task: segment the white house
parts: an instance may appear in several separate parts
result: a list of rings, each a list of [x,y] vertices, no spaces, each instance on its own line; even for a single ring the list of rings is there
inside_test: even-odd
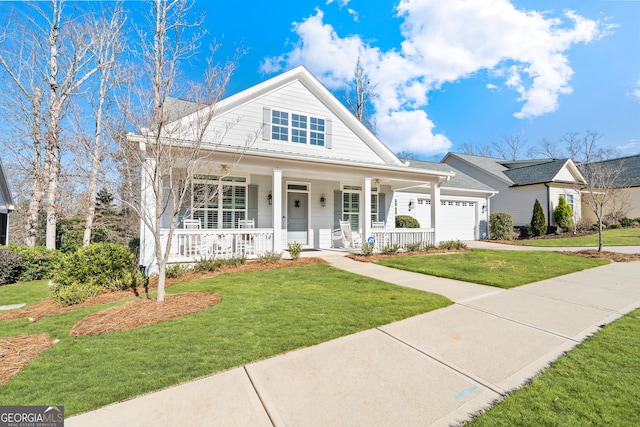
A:
[[[434,243],[443,240],[481,237],[480,225],[494,191],[486,186],[464,188],[464,180],[456,179],[456,170],[443,164],[403,162],[371,132],[302,65],[225,99],[218,104],[216,115],[207,129],[205,140],[217,142],[204,145],[189,205],[182,209],[178,229],[172,238],[172,256],[175,261],[191,259],[199,254],[192,242],[206,241],[205,253],[224,256],[241,252],[248,256],[258,256],[266,251],[282,251],[289,242],[297,242],[308,248],[329,248],[336,244],[335,233],[339,220],[348,221],[353,231],[361,234],[363,241],[374,235],[378,246],[390,243],[420,240]],[[154,263],[153,246],[148,229],[141,227],[141,263],[149,266]],[[419,215],[422,227],[418,230],[395,230],[395,216],[402,214]],[[214,193],[216,188],[224,200],[201,201],[198,195]],[[142,181],[144,198],[151,210],[154,197]],[[246,146],[247,136],[258,131],[259,137],[250,146]],[[140,142],[141,148],[150,142],[133,134],[129,140]],[[449,215],[450,210],[465,210],[465,215]],[[163,224],[168,227],[169,219],[164,218]],[[447,185],[451,182],[459,182],[455,187]],[[177,120],[191,120],[189,115]],[[378,228],[384,222],[384,231]]]
[[[0,159],[0,245],[7,245],[9,242],[9,214],[16,209],[11,194],[2,163]]]
[[[553,218],[553,212],[558,203],[560,197],[565,198],[572,209],[576,222],[581,219],[581,209],[580,186],[585,183],[585,179],[571,159],[544,159],[515,161],[455,153],[448,153],[441,161],[498,191],[497,195],[491,199],[490,213],[503,212],[511,214],[515,226],[523,226],[530,223],[532,216],[535,199],[538,199],[544,210],[548,225],[554,225]]]

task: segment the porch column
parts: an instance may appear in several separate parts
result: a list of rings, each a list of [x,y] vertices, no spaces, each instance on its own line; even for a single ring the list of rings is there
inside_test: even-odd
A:
[[[272,207],[273,219],[273,251],[278,253],[282,251],[282,177],[282,170],[279,168],[274,168],[273,173]]]
[[[440,184],[438,180],[430,182],[430,187],[431,211],[431,227],[434,231],[434,244],[438,244],[438,229],[440,206]]]
[[[365,177],[364,182],[364,202],[363,204],[364,208],[364,212],[363,219],[364,217],[363,231],[363,242],[367,240],[370,235],[371,223],[371,177]]]

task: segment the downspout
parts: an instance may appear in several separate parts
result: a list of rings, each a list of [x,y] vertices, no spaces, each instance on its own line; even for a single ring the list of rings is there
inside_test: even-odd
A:
[[[544,184],[547,189],[547,216],[548,228],[552,227],[551,226],[551,221],[550,202],[550,188],[548,184],[549,183],[544,183]]]

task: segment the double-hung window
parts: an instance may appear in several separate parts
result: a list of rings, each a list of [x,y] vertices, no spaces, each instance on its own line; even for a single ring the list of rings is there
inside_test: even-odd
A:
[[[574,196],[571,194],[560,194],[560,197],[565,199],[567,203],[570,207],[573,214],[575,212],[574,205]]]
[[[199,219],[203,228],[238,228],[238,221],[246,219],[247,203],[247,191],[246,178],[242,177],[226,177],[222,178],[214,177],[197,177],[193,184],[193,193],[192,206],[194,219]]]
[[[362,188],[361,186],[357,186],[345,185],[343,188],[343,221],[349,221],[352,230],[360,230],[360,208]],[[372,187],[371,200],[371,221],[378,221],[379,195],[376,187]]]
[[[289,115],[287,112],[283,112],[274,110],[272,112],[272,137],[274,140],[289,141]]]

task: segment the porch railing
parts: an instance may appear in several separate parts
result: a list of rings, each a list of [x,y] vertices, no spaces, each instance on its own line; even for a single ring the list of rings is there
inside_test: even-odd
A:
[[[393,229],[371,229],[371,235],[375,240],[374,250],[378,252],[390,247],[406,248],[421,245],[424,247],[428,245],[435,245],[435,234],[434,229],[430,228],[410,229],[397,228]]]
[[[273,250],[273,229],[265,228],[255,228],[251,229],[176,229],[173,234],[170,249],[170,262],[191,262],[206,258],[221,258],[244,257],[248,259],[257,258]],[[162,230],[161,235],[161,243],[166,246],[169,230]]]

